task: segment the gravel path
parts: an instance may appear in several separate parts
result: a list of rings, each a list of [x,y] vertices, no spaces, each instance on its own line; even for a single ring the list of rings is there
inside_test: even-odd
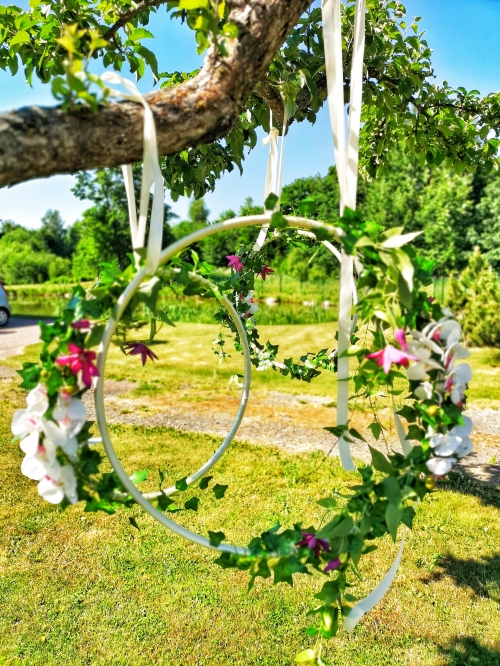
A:
[[[0,360],[21,354],[25,347],[39,342],[40,338],[40,331],[37,319],[32,319],[11,317],[7,326],[0,328]]]

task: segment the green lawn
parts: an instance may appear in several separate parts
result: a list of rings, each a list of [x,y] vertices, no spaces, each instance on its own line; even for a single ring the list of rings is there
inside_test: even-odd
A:
[[[175,537],[138,509],[131,510],[142,531],[131,527],[126,510],[114,516],[85,514],[79,505],[64,512],[38,498],[35,483],[20,475],[21,451],[11,440],[9,424],[13,409],[24,405],[24,396],[11,379],[1,380],[0,452],[3,460],[0,476],[0,664],[125,666],[234,665],[291,665],[294,654],[311,642],[304,634],[314,593],[321,584],[320,576],[301,577],[294,588],[259,580],[254,590],[247,595],[245,573],[222,570],[213,564],[214,554]],[[396,581],[384,600],[363,619],[351,636],[342,631],[325,652],[330,666],[385,666],[389,664],[415,666],[500,666],[500,554],[499,503],[497,491],[455,477],[420,505]],[[272,448],[237,442],[215,469],[215,481],[229,486],[225,498],[217,502],[209,492],[198,493],[202,500],[199,511],[176,514],[178,521],[204,534],[221,529],[236,543],[246,543],[251,535],[272,525],[280,515],[287,526],[302,518],[305,525],[317,519],[315,500],[353,480],[332,458],[310,477],[320,460],[320,454],[289,455]],[[162,360],[147,372],[114,350],[108,369],[108,377],[137,380],[143,392],[231,390],[226,379],[242,365],[236,354],[222,368],[210,354],[210,342],[219,329],[212,326],[180,324],[175,329],[165,328],[155,350]],[[166,429],[112,426],[112,434],[127,469],[162,468],[171,480],[184,476],[213,451],[219,440],[207,435],[194,435]],[[327,346],[335,333],[331,324],[306,327],[269,327],[261,336],[282,343],[285,352],[307,351]],[[366,557],[353,593],[360,596],[370,592],[390,566],[398,547],[384,540],[378,551]],[[285,380],[272,373],[254,373],[253,384],[259,390],[299,391],[334,396],[334,387],[327,376],[310,385]],[[495,406],[500,390],[498,374],[485,374],[487,352],[479,352],[474,358],[480,385],[472,387],[473,400]],[[22,357],[1,363],[13,368],[37,354],[34,346]]]

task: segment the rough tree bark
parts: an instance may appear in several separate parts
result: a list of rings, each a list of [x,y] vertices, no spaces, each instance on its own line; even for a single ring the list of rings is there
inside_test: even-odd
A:
[[[155,115],[160,155],[170,155],[191,146],[213,141],[228,134],[235,125],[245,101],[259,80],[263,79],[273,57],[312,0],[233,0],[230,20],[238,25],[240,35],[233,40],[227,58],[209,52],[200,72],[195,78],[176,87],[151,93],[145,96]],[[0,187],[51,175],[129,163],[142,160],[142,106],[131,102],[122,102],[103,107],[95,114],[83,108],[70,113],[63,112],[60,108],[28,107],[0,115]]]

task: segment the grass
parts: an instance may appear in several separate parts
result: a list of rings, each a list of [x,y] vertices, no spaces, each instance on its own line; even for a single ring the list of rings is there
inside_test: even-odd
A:
[[[40,499],[35,485],[19,472],[22,453],[11,441],[9,425],[13,410],[24,404],[24,393],[9,379],[2,381],[0,431],[0,609],[0,666],[68,664],[102,666],[255,665],[274,666],[291,664],[295,653],[311,643],[304,635],[309,610],[323,577],[300,577],[294,588],[259,580],[254,590],[247,595],[245,573],[222,570],[213,564],[214,554],[177,538],[138,509],[111,516],[84,513],[79,505],[64,512]],[[500,666],[500,609],[499,502],[497,492],[455,475],[419,507],[414,530],[408,535],[402,565],[392,588],[382,602],[362,620],[352,635],[342,631],[326,650],[330,666]],[[242,543],[280,518],[287,526],[302,518],[305,525],[318,520],[315,500],[354,481],[332,458],[311,477],[303,478],[319,465],[319,453],[295,455],[238,441],[215,468],[214,482],[229,485],[225,499],[216,501],[210,491],[200,492],[200,511],[176,514],[177,521],[204,534],[222,529],[231,541]],[[242,365],[236,353],[222,368],[210,354],[210,341],[219,330],[215,326],[180,324],[174,329],[164,327],[155,350],[162,359],[147,371],[113,350],[107,376],[135,380],[145,396],[166,390],[194,395],[204,391],[232,391],[226,379]],[[214,450],[219,440],[207,435],[194,435],[169,429],[114,425],[111,432],[126,470],[162,468],[170,481],[187,474]],[[325,347],[335,334],[332,324],[305,327],[268,327],[261,336],[281,343],[285,355]],[[384,539],[378,551],[366,557],[352,593],[361,596],[372,590],[391,565],[398,547]],[[281,390],[333,396],[332,379],[322,375],[312,386],[279,378],[275,373],[254,373],[253,383],[257,390]],[[33,346],[21,357],[1,363],[14,368],[36,357],[39,346]],[[473,365],[486,370],[487,351],[473,354]],[[491,374],[487,383],[497,399],[498,383]],[[135,516],[141,532],[129,525],[128,515]]]

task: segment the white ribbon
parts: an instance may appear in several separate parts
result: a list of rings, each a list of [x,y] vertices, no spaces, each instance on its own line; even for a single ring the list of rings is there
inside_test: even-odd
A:
[[[132,168],[130,164],[122,166],[127,198],[133,249],[137,249],[145,247],[145,240],[150,190],[154,187],[153,199],[147,249],[146,268],[149,274],[154,274],[159,264],[162,247],[164,216],[164,187],[163,178],[159,165],[156,131],[153,113],[134,83],[113,72],[105,72],[100,78],[106,83],[121,85],[128,90],[128,94],[111,89],[113,95],[122,97],[142,104],[144,108],[144,142],[143,165],[139,214],[137,219]]]
[[[262,140],[263,145],[269,144],[270,148],[269,153],[264,192],[264,202],[272,192],[277,193],[278,199],[281,195],[283,163],[284,155],[284,141],[288,120],[288,114],[285,106],[281,140],[281,147],[278,160],[278,142],[279,130],[273,127],[273,114],[270,110],[270,130],[269,135]],[[267,237],[269,226],[269,222],[262,226],[257,239],[253,247],[254,252],[258,252],[263,246]],[[275,209],[279,210],[279,203]]]
[[[342,215],[346,206],[355,209],[358,171],[358,156],[362,95],[366,0],[357,0],[356,6],[353,53],[351,69],[351,83],[347,145],[345,139],[344,102],[344,86],[340,0],[323,0],[322,9],[329,111],[334,145],[334,152],[340,190],[340,214]],[[350,343],[350,335],[353,277],[353,259],[342,250],[340,281],[338,339],[338,381],[337,404],[337,423],[344,425],[348,420],[349,376],[349,359],[343,356]],[[345,470],[354,470],[355,466],[350,453],[349,444],[342,436],[339,440],[339,454]]]

